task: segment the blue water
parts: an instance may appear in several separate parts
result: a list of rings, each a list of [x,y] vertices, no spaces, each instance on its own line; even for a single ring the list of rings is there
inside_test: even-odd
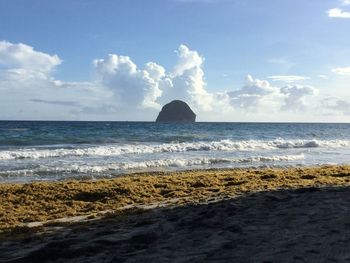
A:
[[[349,164],[350,156],[350,124],[310,124],[280,123],[205,123],[183,124],[162,124],[143,122],[38,122],[16,121],[0,121],[0,181],[5,182],[23,182],[41,180],[59,180],[77,178],[90,178],[111,177],[141,171],[160,171],[190,169],[249,167],[270,167],[303,166],[329,164]]]

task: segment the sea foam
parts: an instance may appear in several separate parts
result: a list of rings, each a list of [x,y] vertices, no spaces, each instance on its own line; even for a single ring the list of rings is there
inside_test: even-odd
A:
[[[138,144],[110,145],[83,147],[74,149],[68,148],[45,149],[41,148],[28,148],[9,150],[0,151],[0,160],[22,159],[55,158],[74,156],[78,157],[81,156],[114,156],[130,154],[149,154],[154,153],[204,151],[256,151],[277,149],[300,148],[314,148],[318,147],[327,148],[331,148],[350,147],[350,141],[342,140],[273,140],[269,141],[255,140],[244,141],[220,140],[221,141],[201,142],[171,143],[155,144]]]
[[[58,166],[51,166],[41,165],[40,167],[33,169],[25,169],[2,171],[0,172],[0,176],[9,176],[13,175],[22,176],[27,176],[47,174],[60,174],[64,173],[75,174],[87,174],[119,172],[133,171],[156,168],[185,168],[187,167],[213,165],[234,163],[239,164],[246,164],[250,163],[254,164],[284,161],[286,162],[300,160],[304,159],[304,154],[299,154],[297,155],[269,156],[256,156],[244,158],[207,158],[207,157],[187,159],[183,158],[175,158],[152,160],[135,162],[135,161],[130,162],[112,163],[101,165],[75,164],[70,164]]]

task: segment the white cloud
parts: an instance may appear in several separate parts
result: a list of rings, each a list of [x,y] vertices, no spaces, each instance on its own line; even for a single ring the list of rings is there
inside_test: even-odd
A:
[[[178,57],[178,61],[174,69],[174,73],[172,73],[176,76],[181,75],[187,70],[190,70],[194,68],[201,68],[204,61],[203,57],[199,55],[197,51],[190,50],[188,47],[183,44],[179,46],[178,50],[174,51],[177,53]]]
[[[172,73],[169,75],[172,80],[173,86],[166,89],[164,89],[164,93],[161,100],[162,103],[171,100],[175,98],[184,100],[190,103],[190,105],[199,110],[210,111],[212,108],[213,99],[213,95],[209,93],[206,89],[206,84],[204,79],[204,75],[203,66],[204,58],[199,55],[197,51],[190,50],[186,45],[180,45],[179,49],[176,51],[178,58],[177,62]]]
[[[180,45],[176,52],[178,57],[176,65],[171,73],[167,73],[163,67],[153,62],[147,63],[143,69],[139,69],[137,65],[127,56],[120,56],[113,54],[108,55],[105,59],[94,60],[94,64],[99,83],[113,92],[117,104],[122,107],[127,107],[131,105],[135,107],[150,108],[158,109],[164,104],[174,99],[181,99],[187,101],[194,109],[207,111],[212,109],[213,95],[206,90],[203,67],[204,58],[196,51],[190,50],[186,45]]]
[[[276,101],[278,105],[278,99],[275,98],[280,97],[279,90],[278,88],[274,87],[267,81],[263,80],[255,79],[249,74],[246,78],[245,84],[240,90],[231,91],[227,93],[230,98],[230,102],[233,107],[240,109],[244,111],[255,111],[261,108],[266,108],[264,109],[272,108],[276,108]]]
[[[69,101],[53,100],[37,99],[30,99],[29,101],[37,103],[42,103],[46,104],[55,105],[70,106],[79,107],[79,103],[78,103],[75,101]]]
[[[306,99],[308,96],[312,96],[318,94],[318,92],[314,87],[308,86],[294,85],[292,86],[287,86],[280,89],[281,93],[285,95],[284,99],[284,103],[282,106],[282,110],[295,111],[301,111],[305,110],[306,106],[307,106]]]
[[[342,5],[346,5],[344,6],[349,5],[350,5],[350,0],[341,0]]]
[[[344,115],[350,115],[350,102],[347,101],[336,97],[326,97],[328,98],[324,98],[321,102],[321,105],[322,109],[330,110],[332,112],[330,113],[336,114],[336,115],[340,113]]]
[[[161,66],[153,62],[148,62],[145,67],[145,71],[148,72],[150,78],[151,78],[157,81],[161,80],[165,75],[165,69]]]
[[[136,64],[127,56],[119,56],[115,54],[109,54],[106,58],[95,60],[94,65],[100,84],[109,89],[114,93],[118,106],[128,107],[156,108],[160,108],[160,106],[156,101],[162,94],[160,87],[160,82],[168,80],[165,76],[165,69],[153,62],[147,63],[145,69],[138,69]],[[171,81],[166,82],[171,86]]]
[[[328,79],[328,76],[326,75],[321,74],[316,76],[319,78],[322,79]]]
[[[0,89],[1,93],[0,100],[0,118],[25,119],[75,119],[69,112],[72,108],[95,103],[97,97],[103,98],[95,88],[94,84],[90,82],[67,82],[55,79],[52,74],[57,66],[61,64],[62,60],[56,55],[52,55],[37,51],[33,47],[23,44],[15,44],[5,41],[0,41]]]
[[[1,60],[0,69],[0,89],[2,93],[1,103],[3,107],[8,106],[11,99],[15,98],[18,108],[31,108],[35,110],[45,108],[45,115],[58,113],[82,118],[93,115],[103,114],[116,117],[120,116],[126,119],[148,118],[156,114],[157,110],[164,104],[174,99],[183,99],[198,111],[207,111],[212,109],[212,102],[215,95],[208,92],[204,78],[203,63],[205,59],[196,52],[183,45],[180,46],[177,52],[178,59],[173,71],[169,73],[161,66],[153,62],[149,62],[142,68],[138,67],[128,56],[122,56],[111,54],[102,59],[93,60],[95,80],[83,82],[68,82],[55,79],[52,74],[56,66],[62,62],[58,56],[35,51],[32,47],[22,44],[14,44],[7,42],[3,42],[6,48],[2,48],[0,55]],[[56,109],[60,107],[65,107],[64,111]],[[46,117],[50,119],[57,119],[52,117]],[[32,112],[28,110],[28,115]]]
[[[149,62],[140,67],[130,57],[113,54],[108,55],[104,58],[94,60],[93,64],[95,77],[84,82],[68,82],[54,78],[54,70],[62,61],[58,56],[36,51],[32,47],[22,44],[15,44],[1,41],[2,48],[0,52],[0,118],[21,119],[58,119],[93,120],[154,120],[161,106],[175,99],[181,99],[189,103],[201,120],[267,120],[271,121],[276,120],[277,116],[294,116],[287,112],[302,110],[306,117],[310,106],[306,101],[317,93],[317,89],[307,86],[294,85],[281,88],[271,84],[269,81],[256,79],[249,75],[241,88],[230,91],[220,91],[210,92],[207,88],[203,66],[204,62],[203,56],[181,44],[176,52],[177,60],[173,69],[169,71],[155,62]],[[324,108],[342,114],[348,113],[346,100],[329,103]],[[291,76],[269,76],[272,80],[289,82],[306,79],[306,77],[290,75]],[[348,68],[338,68],[333,72],[345,74]]]
[[[246,82],[242,90],[243,92],[244,93],[260,95],[268,95],[276,92],[276,88],[272,86],[271,85],[268,81],[263,80],[255,79],[250,75],[249,74],[246,78]]]
[[[350,67],[340,67],[332,69],[332,72],[339,75],[350,76]]]
[[[15,44],[5,41],[0,41],[0,90],[16,90],[24,88],[30,88],[34,87],[38,89],[47,86],[55,85],[55,82],[50,73],[55,67],[61,63],[61,59],[56,55],[51,55],[36,51],[30,46],[23,44]]]
[[[339,8],[335,8],[331,9],[327,11],[328,17],[335,18],[350,18],[350,12],[344,11],[343,9]]]
[[[275,75],[273,76],[269,76],[268,78],[273,80],[274,81],[280,81],[290,83],[300,81],[311,79],[309,77],[293,75]]]
[[[5,41],[0,41],[0,67],[7,68],[19,68],[23,70],[26,69],[26,70],[42,72],[48,72],[58,65],[63,61],[56,55],[51,55],[41,52],[36,51],[30,46],[23,44],[13,44],[9,42]]]
[[[254,79],[252,76],[248,75],[244,86],[239,90],[228,92],[229,100],[232,106],[243,111],[254,112],[258,113],[261,112],[280,112],[280,110],[287,111],[295,111],[306,110],[307,108],[306,97],[315,95],[319,92],[314,88],[310,86],[303,86],[299,85],[287,86],[281,88],[273,86],[267,81],[265,80]]]

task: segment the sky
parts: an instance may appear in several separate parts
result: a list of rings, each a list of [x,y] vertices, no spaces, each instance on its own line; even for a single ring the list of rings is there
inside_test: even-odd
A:
[[[163,105],[175,99],[185,100],[196,113],[198,121],[260,122],[350,122],[350,0],[123,0],[64,0],[58,1],[36,0],[0,0],[0,120],[85,120],[108,121],[153,121]]]

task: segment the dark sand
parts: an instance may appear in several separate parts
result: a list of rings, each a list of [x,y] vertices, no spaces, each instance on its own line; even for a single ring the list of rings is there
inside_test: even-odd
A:
[[[32,228],[15,226],[11,228],[6,227],[1,235],[0,248],[0,262],[350,262],[350,204],[349,167],[324,167],[317,168],[278,170],[244,170],[247,177],[255,175],[257,185],[269,185],[265,191],[260,188],[249,188],[249,182],[236,184],[232,178],[239,179],[237,170],[221,171],[192,172],[194,177],[207,174],[225,174],[226,182],[232,183],[214,196],[211,191],[207,191],[210,202],[204,202],[205,196],[202,191],[198,199],[201,203],[196,203],[195,187],[186,202],[180,202],[180,198],[172,196],[158,201],[170,206],[145,210],[139,208],[116,213],[109,213],[107,217],[97,218],[87,222],[57,224],[53,222],[37,228]],[[170,176],[157,176],[148,179],[164,180]],[[215,187],[207,182],[208,186],[204,183],[196,188]],[[216,176],[215,182],[220,190],[220,176]],[[299,186],[294,181],[297,177],[300,181]],[[9,189],[18,189],[12,185]],[[34,201],[33,210],[37,209]],[[95,203],[100,201],[90,200]],[[186,177],[186,173],[180,175]]]
[[[224,200],[214,203],[172,208],[155,209],[147,212],[132,214],[122,219],[118,218],[103,219],[81,225],[65,227],[50,234],[39,233],[21,240],[2,243],[0,249],[0,262],[265,262],[350,262],[350,188],[345,188],[314,188],[257,193],[230,200]]]

